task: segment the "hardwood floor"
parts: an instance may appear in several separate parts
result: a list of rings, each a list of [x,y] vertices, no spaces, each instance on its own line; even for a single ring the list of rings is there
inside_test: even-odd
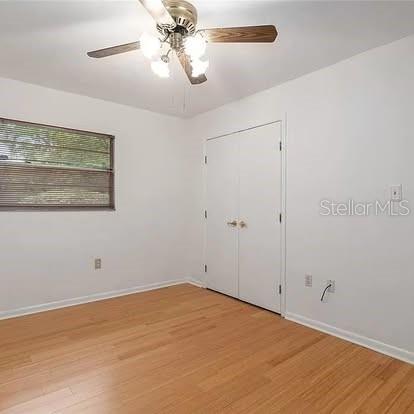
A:
[[[0,412],[13,414],[86,413],[91,414],[160,413],[414,413],[414,367],[391,358],[285,320],[276,315],[216,293],[189,285],[178,286],[9,320],[0,321]]]

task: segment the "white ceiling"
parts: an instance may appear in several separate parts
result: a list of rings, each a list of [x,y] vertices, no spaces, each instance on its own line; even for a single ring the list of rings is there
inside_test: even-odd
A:
[[[210,66],[207,83],[200,86],[190,86],[178,62],[173,62],[172,79],[161,79],[153,74],[146,59],[138,51],[99,60],[87,58],[87,51],[129,42],[137,40],[143,31],[154,31],[153,21],[137,0],[125,1],[53,0],[45,1],[0,1],[0,76],[10,78],[173,115],[188,117],[214,108],[329,65],[369,49],[398,39],[414,33],[414,2],[342,1],[259,1],[193,0],[199,12],[199,28],[206,27],[275,24],[280,36],[275,44],[209,44]]]

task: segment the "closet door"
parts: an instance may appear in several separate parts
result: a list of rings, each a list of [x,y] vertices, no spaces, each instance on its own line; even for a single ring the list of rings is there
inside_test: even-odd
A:
[[[278,291],[281,272],[281,226],[280,222],[281,202],[281,154],[279,146],[281,138],[281,127],[279,123],[256,128],[239,134],[239,228],[239,298],[256,305],[280,313],[280,296]]]
[[[207,278],[207,287],[214,290],[236,297],[238,296],[238,230],[237,226],[238,212],[238,184],[239,176],[238,165],[239,155],[238,140],[232,137],[210,140],[207,144],[207,154],[208,158],[206,191],[207,201],[206,250]]]

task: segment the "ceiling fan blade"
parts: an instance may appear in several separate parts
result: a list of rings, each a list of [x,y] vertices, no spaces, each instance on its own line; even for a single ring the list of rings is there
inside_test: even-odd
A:
[[[207,79],[205,75],[204,74],[199,76],[200,77],[193,77],[192,72],[192,67],[191,62],[187,55],[184,53],[179,53],[181,54],[177,54],[177,55],[182,66],[186,73],[188,78],[190,81],[192,85],[196,85],[201,84],[207,81]]]
[[[134,42],[116,46],[93,51],[86,53],[90,57],[97,58],[101,58],[110,56],[124,53],[132,51],[137,50],[140,48],[140,42],[136,41],[138,42]]]
[[[274,25],[265,25],[263,26],[248,26],[244,27],[222,28],[205,29],[201,30],[207,35],[208,42],[221,43],[262,43],[271,43],[275,41],[278,34]]]
[[[162,0],[139,0],[142,5],[146,9],[156,22],[158,24],[161,26],[168,26],[173,28],[177,25],[164,5]]]

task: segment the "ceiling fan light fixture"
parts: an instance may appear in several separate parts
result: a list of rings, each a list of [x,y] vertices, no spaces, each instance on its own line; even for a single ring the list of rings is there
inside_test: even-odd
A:
[[[144,33],[138,41],[86,52],[90,58],[103,58],[121,54],[141,49],[144,55],[150,59],[152,69],[159,77],[166,78],[170,76],[169,60],[171,53],[177,56],[180,64],[192,86],[199,85],[207,81],[205,74],[209,66],[208,58],[201,59],[206,53],[208,43],[231,43],[235,44],[256,43],[274,43],[279,33],[274,25],[262,25],[252,26],[207,28],[199,30],[197,26],[198,22],[198,15],[196,7],[187,0],[138,0],[143,7],[155,21],[159,37]]]
[[[207,60],[203,61],[199,59],[195,59],[191,61],[192,67],[192,76],[197,78],[198,77],[205,74],[206,73],[209,66],[209,60]]]
[[[198,59],[204,55],[206,51],[207,45],[207,43],[205,39],[199,33],[194,36],[187,37],[184,44],[185,52],[188,56],[190,56],[193,60]]]
[[[140,39],[140,43],[141,49],[145,57],[149,59],[151,59],[155,57],[159,52],[161,47],[161,43],[159,39],[158,38],[147,33],[143,33]]]
[[[169,78],[170,76],[170,69],[168,64],[169,63],[162,60],[156,60],[151,63],[151,67],[153,72],[161,78]]]

